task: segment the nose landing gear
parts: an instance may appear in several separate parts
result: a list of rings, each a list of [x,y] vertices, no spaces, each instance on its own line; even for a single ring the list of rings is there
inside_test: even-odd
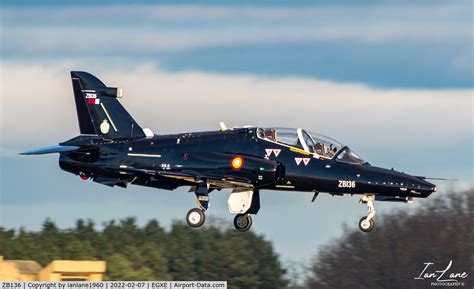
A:
[[[375,196],[373,195],[365,195],[363,196],[362,196],[359,202],[361,202],[367,204],[368,208],[368,213],[367,217],[362,217],[359,222],[359,226],[360,230],[364,232],[368,232],[372,231],[375,225],[374,219],[376,211],[374,206]]]

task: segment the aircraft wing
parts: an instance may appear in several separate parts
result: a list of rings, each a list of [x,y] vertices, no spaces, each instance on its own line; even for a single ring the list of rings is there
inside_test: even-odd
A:
[[[231,175],[220,175],[204,174],[197,171],[181,170],[183,171],[157,171],[142,169],[138,169],[130,166],[118,168],[117,167],[107,166],[106,169],[114,170],[118,170],[123,173],[123,178],[108,178],[99,176],[92,179],[96,182],[112,187],[116,185],[118,186],[125,187],[134,181],[135,177],[139,175],[152,177],[155,179],[165,178],[163,179],[171,179],[184,181],[192,185],[198,185],[204,183],[209,183],[211,187],[218,188],[253,188],[254,186],[251,179],[244,178]]]
[[[194,184],[207,183],[212,187],[219,188],[251,188],[260,187],[276,183],[283,176],[284,172],[283,166],[275,161],[266,159],[261,157],[245,155],[238,155],[230,153],[208,152],[204,153],[198,152],[193,153],[188,153],[184,155],[180,164],[174,167],[167,168],[156,173],[161,177],[168,178],[180,179]]]
[[[275,161],[253,156],[244,156],[225,153],[190,153],[184,156],[181,163],[177,164],[166,164],[155,170],[144,169],[123,165],[119,167],[106,167],[106,168],[118,170],[124,175],[135,176],[139,175],[151,177],[157,179],[171,179],[184,181],[189,185],[198,185],[204,183],[208,183],[211,187],[218,188],[250,188],[259,187],[277,182],[284,174],[283,166]]]
[[[254,186],[250,179],[240,178],[230,175],[225,176],[201,174],[197,172],[158,172],[158,175],[163,177],[168,178],[178,179],[197,184],[204,183],[209,183],[211,186],[221,188],[234,188],[238,187],[253,188]]]

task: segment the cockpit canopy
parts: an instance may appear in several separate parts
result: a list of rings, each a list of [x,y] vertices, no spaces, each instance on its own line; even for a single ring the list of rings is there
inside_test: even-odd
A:
[[[323,158],[330,159],[337,155],[336,161],[354,164],[361,164],[365,163],[361,158],[346,146],[333,139],[316,133],[308,132],[302,129],[280,128],[257,128],[257,135],[259,138],[289,146],[311,153]]]

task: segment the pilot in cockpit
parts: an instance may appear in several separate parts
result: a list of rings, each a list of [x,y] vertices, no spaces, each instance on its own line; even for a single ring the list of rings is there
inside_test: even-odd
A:
[[[272,141],[276,141],[275,132],[275,130],[273,129],[266,129],[264,132],[264,134],[265,138],[266,138]]]
[[[334,156],[337,151],[337,149],[335,146],[334,148],[332,144],[330,144],[329,149],[327,153],[328,157],[331,158]]]
[[[321,143],[317,142],[314,146],[314,150],[316,153],[320,155],[324,155],[324,145]]]

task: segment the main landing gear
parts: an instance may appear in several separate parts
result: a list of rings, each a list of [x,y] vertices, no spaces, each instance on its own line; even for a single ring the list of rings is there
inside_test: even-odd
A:
[[[375,225],[374,219],[376,211],[374,206],[375,196],[373,195],[366,195],[362,196],[359,202],[361,202],[368,205],[368,213],[367,217],[362,217],[359,222],[359,226],[360,230],[364,232],[368,232],[372,231]]]
[[[251,214],[237,214],[234,219],[233,223],[236,230],[243,232],[247,231],[251,228],[252,224],[252,219],[250,215]]]
[[[233,223],[236,230],[243,232],[247,231],[251,228],[252,224],[252,219],[250,214],[257,214],[260,208],[259,191],[250,189],[234,189],[230,195],[227,204],[228,202],[229,212],[237,214],[234,219]]]
[[[251,214],[256,214],[260,208],[259,191],[250,189],[234,189],[230,195],[228,200],[229,212],[236,214],[233,223],[236,230],[243,232],[248,231],[252,225],[252,219]],[[193,208],[188,211],[186,218],[186,220],[189,226],[195,228],[201,227],[205,221],[205,212],[209,206],[209,193],[210,191],[209,186],[203,186],[201,187],[194,187],[190,190],[196,194],[197,202],[200,208]]]
[[[204,210],[203,210],[200,208],[193,208],[189,210],[186,217],[186,220],[189,226],[195,228],[199,227],[203,225],[205,221],[205,215]]]
[[[191,227],[196,228],[200,227],[204,224],[205,220],[205,212],[209,207],[209,194],[210,190],[208,185],[204,186],[196,187],[191,187],[191,193],[193,190],[196,196],[196,201],[200,208],[193,208],[188,211],[186,218],[187,224]]]

